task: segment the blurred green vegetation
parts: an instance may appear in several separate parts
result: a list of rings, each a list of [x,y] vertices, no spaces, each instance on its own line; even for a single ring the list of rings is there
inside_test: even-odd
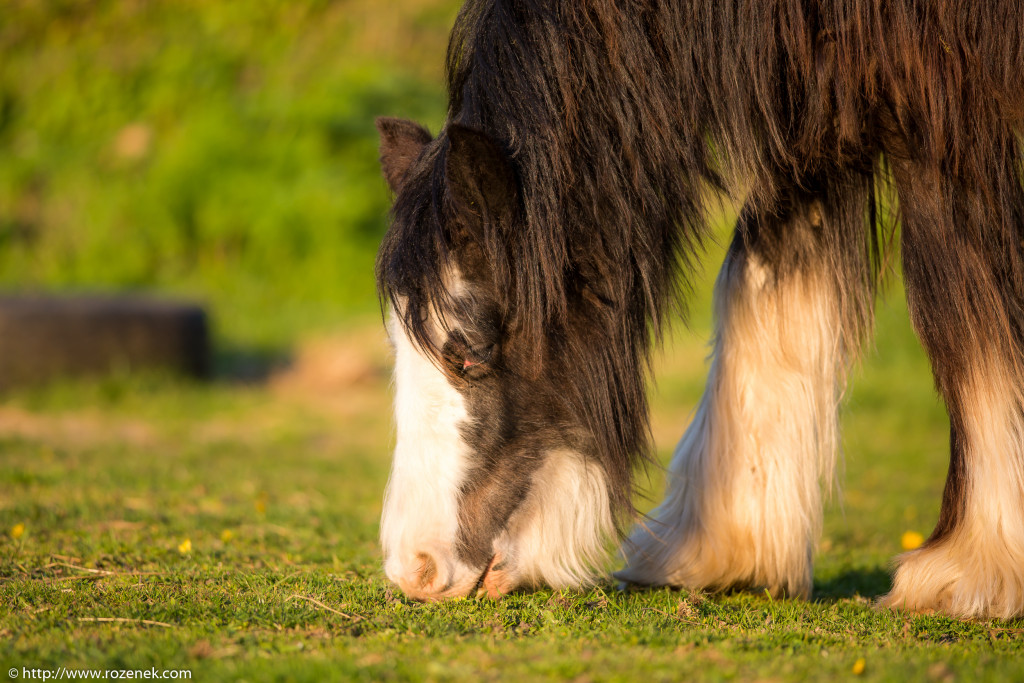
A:
[[[198,298],[211,304],[222,342],[250,347],[280,348],[297,335],[376,311],[372,265],[390,201],[377,164],[376,115],[417,117],[436,129],[443,116],[442,66],[446,37],[459,3],[451,0],[396,0],[383,6],[370,0],[220,2],[16,0],[5,2],[0,31],[0,288],[20,290],[143,290]]]

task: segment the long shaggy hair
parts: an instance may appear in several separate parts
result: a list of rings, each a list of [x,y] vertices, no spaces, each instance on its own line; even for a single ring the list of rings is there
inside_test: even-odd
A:
[[[400,194],[378,259],[377,278],[411,336],[427,350],[435,345],[427,328],[431,315],[457,319],[459,302],[446,290],[452,252],[470,241],[497,300],[506,335],[527,347],[519,373],[557,379],[573,416],[591,433],[590,448],[606,470],[614,510],[629,511],[631,472],[650,450],[645,380],[649,351],[671,308],[685,309],[686,276],[707,234],[702,198],[710,188],[745,196],[747,214],[784,217],[797,196],[815,197],[831,208],[814,250],[792,249],[786,233],[741,225],[737,236],[779,280],[807,268],[810,253],[836,299],[840,344],[852,355],[871,329],[872,307],[885,243],[875,188],[893,179],[902,218],[903,265],[911,314],[935,368],[936,384],[949,405],[955,431],[969,407],[957,397],[982,356],[997,356],[1012,385],[1024,386],[1024,192],[1020,130],[1024,117],[1024,13],[1016,0],[744,0],[468,0],[457,18],[447,57],[449,109],[445,131],[414,162],[405,179],[415,187]],[[453,125],[479,131],[496,143],[510,173],[467,183],[480,202],[452,195]],[[964,456],[955,443],[946,501],[966,486]],[[484,227],[478,235],[459,230],[468,206]],[[954,526],[957,506],[948,501],[937,534]],[[514,189],[503,197],[487,195],[510,180]]]

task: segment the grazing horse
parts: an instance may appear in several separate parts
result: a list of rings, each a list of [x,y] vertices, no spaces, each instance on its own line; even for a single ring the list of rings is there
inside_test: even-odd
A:
[[[457,17],[447,56],[448,116],[437,138],[412,121],[379,119],[382,167],[396,198],[376,266],[396,355],[396,447],[380,528],[387,576],[411,597],[430,600],[539,585],[574,587],[593,579],[606,559],[607,543],[636,519],[630,504],[634,471],[651,453],[645,380],[652,343],[685,301],[689,274],[709,231],[701,197],[711,188],[743,196],[744,204],[715,289],[716,330],[707,389],[671,463],[665,499],[623,544],[625,582],[709,589],[764,588],[774,595],[810,595],[813,551],[821,525],[821,487],[831,477],[837,449],[837,407],[848,366],[871,332],[874,298],[890,236],[879,217],[878,187],[893,186],[899,209],[901,261],[910,313],[950,416],[950,464],[937,527],[921,548],[900,557],[886,606],[959,615],[1007,617],[1024,614],[1024,181],[1024,13],[1016,0],[470,0]]]

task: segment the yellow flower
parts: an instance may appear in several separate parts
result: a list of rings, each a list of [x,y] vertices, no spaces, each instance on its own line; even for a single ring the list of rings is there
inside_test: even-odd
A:
[[[13,526],[10,530],[10,535],[12,539],[18,539],[24,534],[25,530],[25,524],[20,523]]]
[[[908,551],[920,547],[924,541],[924,537],[919,533],[915,531],[906,531],[901,538],[901,545],[903,549]]]
[[[192,548],[192,544],[190,539],[186,538],[185,540],[178,545],[178,551],[183,554],[187,554],[191,552]]]
[[[852,668],[852,672],[856,675],[860,675],[864,673],[866,666],[866,662],[864,658],[858,658],[855,662]]]
[[[227,543],[232,540],[233,536],[233,532],[228,529],[224,529],[221,533],[220,538],[223,543]]]

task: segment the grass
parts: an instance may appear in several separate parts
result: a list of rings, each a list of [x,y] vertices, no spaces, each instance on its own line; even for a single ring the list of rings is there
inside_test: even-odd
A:
[[[261,384],[189,384],[163,377],[121,377],[67,384],[11,395],[0,406],[0,546],[0,634],[7,643],[0,668],[191,669],[194,680],[630,680],[729,679],[1002,680],[1024,677],[1023,621],[965,621],[876,610],[870,598],[889,589],[888,565],[906,530],[928,533],[935,520],[945,469],[947,423],[905,316],[898,289],[879,307],[878,344],[856,372],[844,413],[845,463],[841,492],[828,507],[812,601],[774,600],[759,594],[710,595],[665,589],[621,592],[609,581],[583,592],[542,590],[505,597],[418,605],[391,589],[382,575],[376,537],[381,496],[388,469],[389,424],[386,353],[379,330],[350,330],[322,343],[347,360],[348,370],[329,381],[297,351],[294,367]],[[677,333],[661,358],[653,421],[664,460],[701,391],[709,281],[698,287],[694,330]],[[660,474],[654,473],[651,500],[660,488]]]

